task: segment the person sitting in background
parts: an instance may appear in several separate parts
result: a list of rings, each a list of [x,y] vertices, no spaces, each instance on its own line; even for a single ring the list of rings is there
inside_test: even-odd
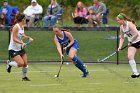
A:
[[[60,7],[56,0],[52,0],[50,5],[48,6],[47,11],[47,12],[44,18],[43,19],[45,28],[46,27],[48,27],[48,22],[50,19],[50,26],[54,26],[54,25],[56,22],[58,18],[58,16],[57,16],[59,13]]]
[[[26,19],[30,22],[30,25],[28,25],[28,27],[31,26],[34,26],[34,23],[33,25],[35,18],[39,18],[39,15],[42,14],[43,10],[42,6],[38,4],[36,0],[32,0],[31,3],[31,5],[26,8],[23,13],[26,15]]]
[[[88,8],[88,12],[87,16],[88,14],[87,18],[90,16],[96,15],[95,14],[93,10],[93,6],[92,6]],[[92,19],[92,23],[87,22],[89,23],[89,27],[91,24],[93,26],[97,26],[97,23],[95,19]]]
[[[3,13],[1,14],[0,15],[0,27],[4,28],[5,26],[5,14]]]
[[[88,15],[88,18],[89,26],[93,26],[93,21],[95,20],[96,21],[98,26],[101,26],[101,22],[102,14],[106,12],[106,5],[102,2],[100,1],[102,0],[93,0],[94,4],[94,5],[89,8],[91,12],[91,8],[93,12],[93,14],[92,15]]]
[[[4,4],[0,9],[0,14],[4,13],[5,15],[5,26],[11,26],[12,25],[11,20],[12,8],[9,4],[8,6],[8,0],[4,0],[4,1],[3,5]]]
[[[15,22],[15,17],[19,12],[19,8],[17,6],[13,6],[12,8],[11,21],[13,25]]]
[[[76,8],[74,12],[74,17],[73,15],[74,19],[73,17],[74,21],[74,22],[78,28],[79,26],[80,28],[80,24],[88,23],[88,20],[86,18],[88,12],[86,8],[84,7],[82,2],[79,1],[77,4]]]

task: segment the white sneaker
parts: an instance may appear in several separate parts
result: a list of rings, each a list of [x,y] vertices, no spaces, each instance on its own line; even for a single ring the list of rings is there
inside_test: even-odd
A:
[[[9,74],[11,71],[11,67],[13,67],[9,65],[10,60],[7,60],[7,65],[6,69]]]
[[[140,74],[138,73],[134,74],[131,75],[132,78],[136,78],[140,77]]]

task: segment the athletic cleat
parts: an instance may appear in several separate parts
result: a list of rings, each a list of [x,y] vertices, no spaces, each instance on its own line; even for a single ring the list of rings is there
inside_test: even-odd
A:
[[[9,62],[11,61],[7,60],[7,68],[6,69],[9,74],[11,71],[12,66],[9,65]]]
[[[82,77],[85,78],[89,75],[89,74],[88,70],[86,73],[84,73]]]
[[[131,75],[132,78],[136,78],[140,77],[140,74],[134,75],[136,74]]]
[[[24,77],[23,79],[22,77],[22,81],[31,81],[28,77]]]

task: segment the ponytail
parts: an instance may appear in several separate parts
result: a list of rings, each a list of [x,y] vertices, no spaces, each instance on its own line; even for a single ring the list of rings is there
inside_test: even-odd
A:
[[[57,24],[58,25],[54,25],[53,28],[58,28],[62,31],[65,31],[70,32],[72,30],[68,29],[65,29],[61,27],[61,26]]]
[[[68,29],[65,29],[61,28],[62,31],[65,31],[70,32],[72,30]]]
[[[21,13],[17,13],[15,17],[14,23],[9,29],[11,32],[13,28],[16,23],[20,22],[25,18],[25,14]]]
[[[126,20],[132,22],[134,25],[135,23],[135,21],[134,20],[127,17],[124,13],[120,13],[117,17],[118,18],[121,20]]]
[[[135,21],[133,19],[127,18],[127,21],[129,21],[133,23],[134,25],[135,23]]]
[[[14,25],[15,24],[22,21],[25,17],[25,14],[21,13],[17,13],[19,14],[16,14],[15,19]]]

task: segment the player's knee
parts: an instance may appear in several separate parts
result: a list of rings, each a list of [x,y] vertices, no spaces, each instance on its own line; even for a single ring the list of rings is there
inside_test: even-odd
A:
[[[23,67],[24,66],[24,62],[20,62],[19,64],[18,62],[18,67]]]
[[[68,55],[69,59],[71,59],[71,61],[74,57],[74,55]]]
[[[28,67],[27,63],[24,63],[23,67]]]
[[[133,55],[128,55],[128,60],[130,60],[134,59]]]

